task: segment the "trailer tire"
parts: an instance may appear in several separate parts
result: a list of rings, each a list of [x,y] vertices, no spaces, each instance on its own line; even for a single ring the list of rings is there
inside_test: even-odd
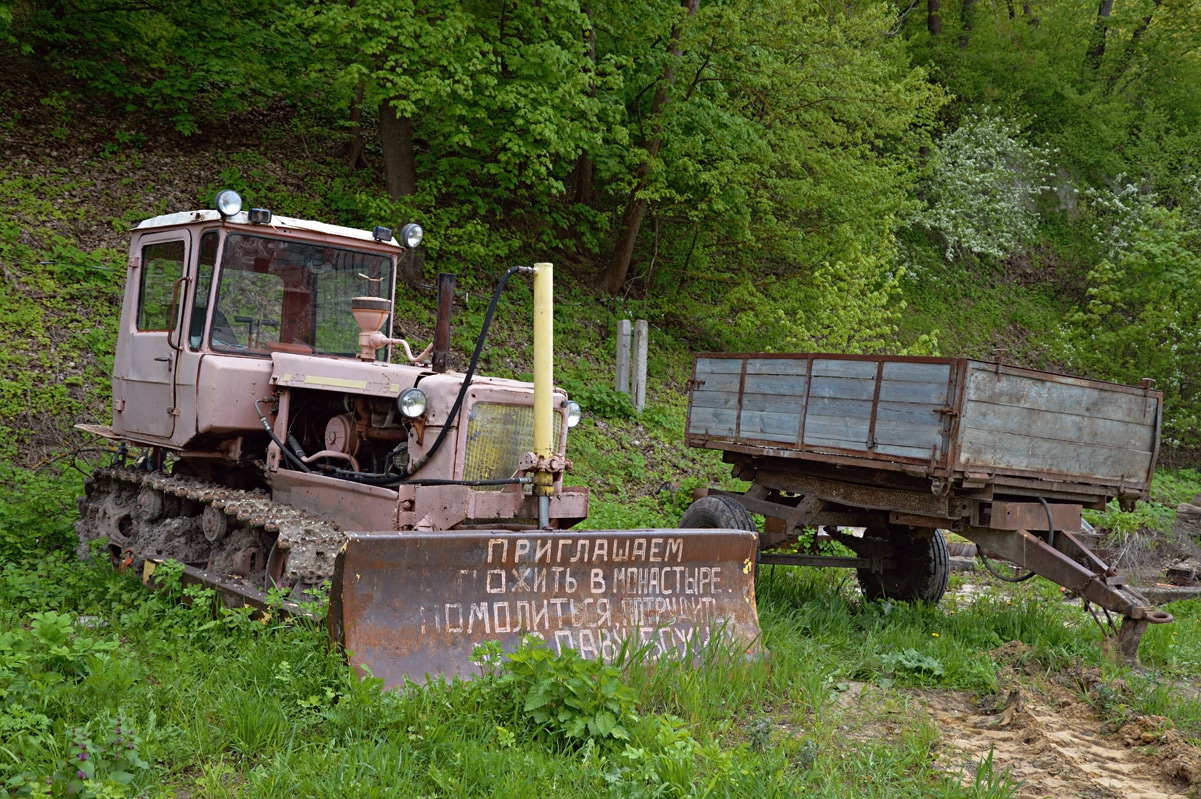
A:
[[[884,531],[869,528],[864,535],[885,537],[891,546],[892,556],[897,562],[896,568],[877,574],[868,569],[857,569],[858,582],[865,597],[870,600],[889,599],[903,601],[918,601],[935,604],[941,600],[947,588],[950,568],[947,544],[941,530],[927,528],[923,529],[889,525]]]
[[[749,511],[734,499],[723,496],[706,496],[696,500],[690,505],[681,518],[678,528],[699,528],[704,529],[725,528],[757,532],[757,527]]]

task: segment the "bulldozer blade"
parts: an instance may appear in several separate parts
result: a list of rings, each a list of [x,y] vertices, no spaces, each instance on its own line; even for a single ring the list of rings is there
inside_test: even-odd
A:
[[[557,653],[569,647],[586,657],[612,659],[626,648],[640,649],[649,657],[702,657],[712,644],[742,656],[759,652],[759,629],[753,579],[757,535],[751,531],[711,529],[651,529],[627,531],[482,531],[350,533],[336,563],[328,617],[330,637],[359,672],[382,678],[388,687],[435,678],[474,677],[480,670],[471,660],[476,645],[496,640],[507,652],[516,649],[525,635],[537,634]]]

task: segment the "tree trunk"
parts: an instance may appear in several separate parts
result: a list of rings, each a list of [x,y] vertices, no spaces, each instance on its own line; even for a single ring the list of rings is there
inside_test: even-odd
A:
[[[643,146],[646,152],[646,157],[636,171],[634,187],[631,192],[619,234],[610,263],[605,274],[605,286],[610,295],[616,295],[621,289],[626,279],[642,221],[647,208],[647,199],[639,196],[645,187],[652,160],[656,157],[661,144],[661,133],[658,129],[658,116],[668,100],[668,92],[675,79],[675,65],[682,52],[679,42],[683,25],[678,25],[671,30],[671,56],[665,64],[661,79],[653,97],[648,116],[648,125],[652,136]],[[701,0],[682,0],[687,19],[695,16]]]
[[[941,34],[942,30],[941,13],[941,0],[927,0],[927,26],[928,32],[932,35],[937,36]]]
[[[351,139],[346,145],[345,154],[348,166],[352,171],[367,166],[362,130],[362,108],[364,89],[361,84],[356,88],[350,109]]]
[[[960,49],[966,50],[969,45],[971,36],[974,26],[976,0],[962,0],[961,11],[961,33],[958,42]]]
[[[579,204],[590,205],[592,197],[594,165],[588,153],[584,152],[579,157],[576,168],[576,188],[574,201]],[[588,53],[594,76],[596,61],[595,32],[590,23],[587,34]],[[595,99],[597,91],[594,78],[589,84],[589,96]],[[591,24],[593,17],[591,7],[585,7],[585,15]]]
[[[1038,28],[1040,24],[1040,20],[1039,17],[1035,16],[1031,3],[1027,1],[1023,3],[1023,14],[1027,19],[1027,24],[1033,28]]]
[[[380,104],[379,125],[380,140],[383,153],[386,192],[393,201],[403,196],[416,193],[416,173],[413,143],[413,126],[411,117],[399,116],[392,103],[396,98],[391,98]]]
[[[1153,9],[1140,22],[1138,26],[1133,32],[1130,40],[1122,53],[1119,64],[1110,78],[1110,87],[1114,86],[1129,68],[1137,49],[1138,42],[1145,33],[1153,20],[1154,13],[1159,10],[1162,0],[1153,0]]]
[[[1091,45],[1086,56],[1087,64],[1094,73],[1099,70],[1105,54],[1107,33],[1114,0],[1100,0],[1097,17],[1091,39]]]

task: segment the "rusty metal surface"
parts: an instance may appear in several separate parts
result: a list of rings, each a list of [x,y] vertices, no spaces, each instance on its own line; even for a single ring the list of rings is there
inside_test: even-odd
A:
[[[645,647],[649,657],[693,656],[711,642],[749,652],[758,650],[759,631],[752,574],[758,534],[746,530],[662,530],[554,532],[460,531],[429,533],[348,533],[348,544],[338,559],[329,611],[330,637],[348,651],[350,662],[361,672],[369,671],[390,686],[435,677],[471,677],[478,673],[470,658],[475,645],[496,640],[508,651],[516,647],[525,633],[539,634],[555,652],[569,646],[587,657],[612,658],[625,643]]]
[[[1020,502],[996,501],[991,503],[982,503],[979,515],[988,517],[973,521],[983,526],[1005,530],[1025,530],[1044,531],[1048,530],[1048,510],[1039,502]],[[1081,506],[1077,504],[1049,504],[1051,520],[1056,531],[1078,532],[1081,528]]]
[[[1083,565],[1067,553],[1024,530],[1006,531],[967,526],[961,533],[978,545],[997,554],[1062,586],[1105,609],[1133,619],[1147,619],[1154,623],[1166,623],[1172,620],[1171,615],[1157,611],[1132,588],[1121,581],[1114,571],[1089,552],[1089,565]],[[1058,547],[1066,547],[1069,542],[1076,555],[1087,549],[1069,533],[1056,533]]]
[[[805,555],[786,553],[762,553],[760,557],[760,565],[790,565],[816,567],[891,570],[898,568],[898,563],[895,559],[887,558],[878,559],[843,556]]]
[[[282,618],[301,617],[317,620],[310,612],[290,601],[271,601],[265,593],[238,580],[216,572],[207,571],[188,565],[182,565],[181,583],[185,586],[193,585],[215,589],[221,596],[227,608],[249,607],[254,609],[253,619],[274,615]],[[142,579],[145,584],[157,590],[168,590],[158,578],[158,568],[164,562],[147,558],[143,567]],[[191,599],[184,595],[182,601],[191,605]]]
[[[863,508],[879,510],[890,510],[949,519],[959,518],[962,514],[961,502],[945,496],[937,496],[927,492],[909,491],[885,487],[857,485],[839,480],[801,475],[788,472],[769,472],[760,470],[755,480],[775,489]]]
[[[451,273],[439,273],[437,280],[437,304],[438,308],[433,346],[432,365],[433,372],[442,373],[447,371],[449,358],[451,326],[450,322],[453,306],[453,299],[455,280],[456,276]]]

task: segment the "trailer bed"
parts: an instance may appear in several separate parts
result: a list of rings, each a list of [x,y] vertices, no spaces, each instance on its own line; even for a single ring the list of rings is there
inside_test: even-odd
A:
[[[1055,497],[1097,507],[1113,496],[1128,500],[1147,497],[1158,449],[1163,395],[1145,384],[1133,387],[968,359],[823,354],[701,353],[695,357],[686,436],[688,445],[753,456],[805,461],[807,467],[823,464],[898,472],[930,480],[933,493],[995,491],[1003,495]]]

